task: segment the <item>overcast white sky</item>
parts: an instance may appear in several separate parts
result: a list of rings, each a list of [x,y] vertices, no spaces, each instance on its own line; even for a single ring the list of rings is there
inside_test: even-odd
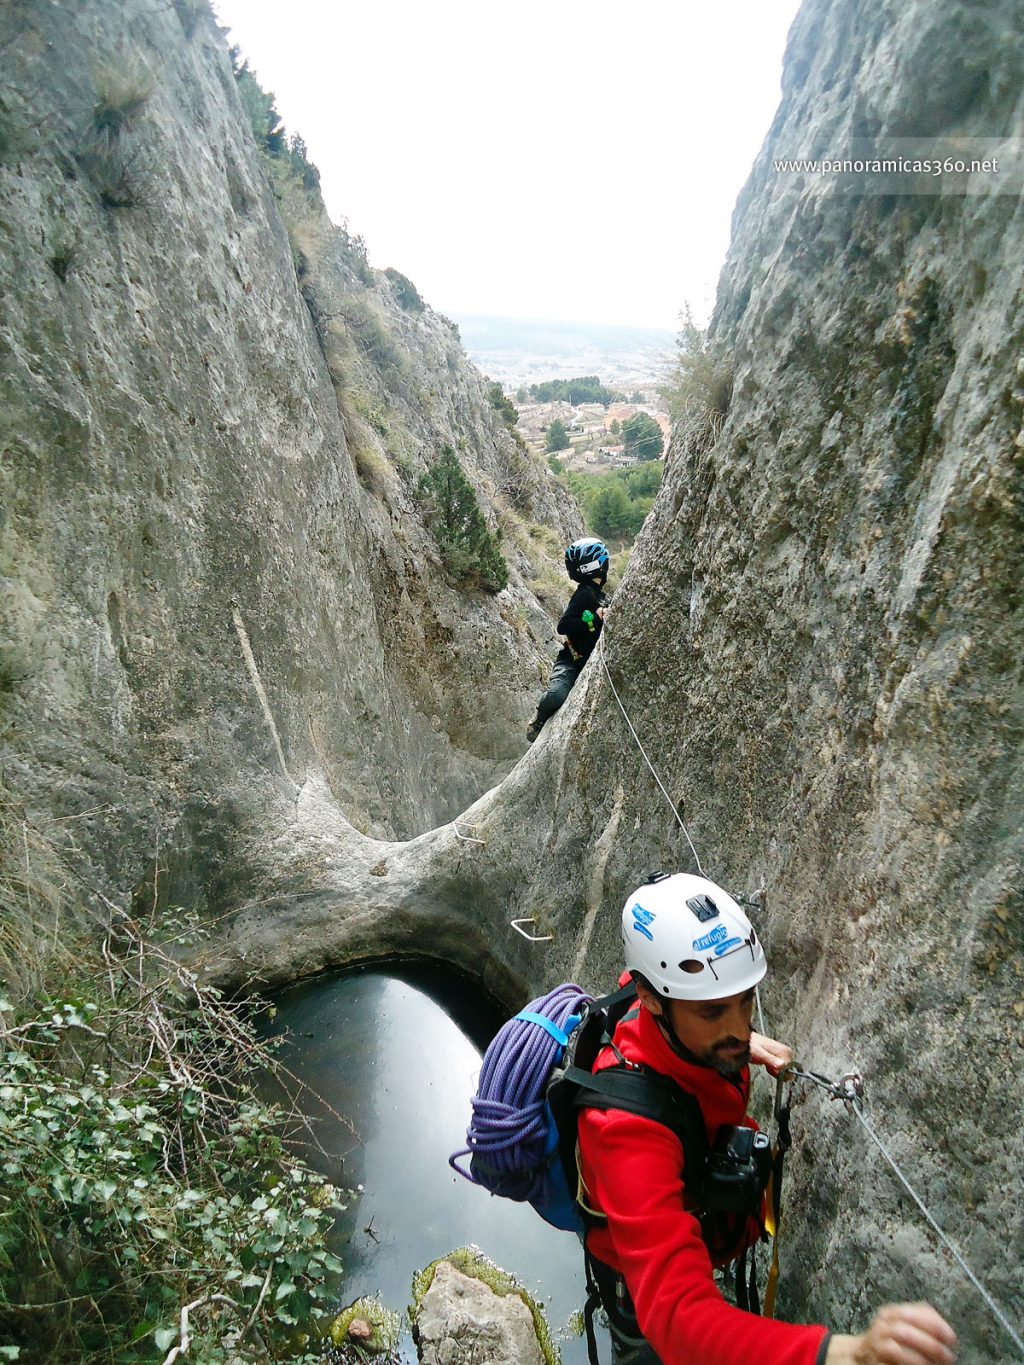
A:
[[[365,237],[373,266],[399,268],[441,312],[675,327],[685,301],[706,317],[727,244],[732,208],[777,106],[783,49],[799,0],[632,0],[517,0],[514,5],[485,0],[365,0],[343,5],[324,0],[213,0],[217,12],[275,102],[289,131],[301,133],[320,172],[328,211]]]

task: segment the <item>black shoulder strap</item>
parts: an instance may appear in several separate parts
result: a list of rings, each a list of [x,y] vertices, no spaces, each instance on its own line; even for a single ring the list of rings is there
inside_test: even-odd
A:
[[[674,1133],[682,1144],[688,1194],[697,1202],[701,1201],[708,1162],[708,1141],[702,1113],[696,1097],[681,1089],[674,1081],[658,1072],[624,1062],[596,1072],[592,1069],[602,1048],[611,1043],[617,1025],[637,1003],[635,984],[631,981],[616,991],[589,1004],[580,1025],[572,1032],[563,1063],[553,1072],[546,1094],[558,1133],[558,1151],[571,1193],[576,1194],[578,1179],[576,1152],[578,1117],[580,1109],[620,1110],[656,1121]]]
[[[676,1083],[656,1072],[631,1066],[617,1065],[592,1074],[571,1066],[565,1073],[565,1080],[575,1088],[573,1103],[576,1109],[622,1110],[662,1124],[678,1137],[683,1148],[687,1187],[692,1197],[699,1201],[708,1162],[708,1141],[702,1112],[696,1097],[680,1088]]]
[[[610,1041],[616,1027],[634,1006],[639,1006],[635,983],[629,980],[625,985],[613,992],[594,1001],[590,1009],[592,1014],[602,1016],[605,1022],[606,1041]]]

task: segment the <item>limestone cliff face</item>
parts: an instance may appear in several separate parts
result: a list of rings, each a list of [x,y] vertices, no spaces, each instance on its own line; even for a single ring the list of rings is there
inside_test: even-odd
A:
[[[242,122],[221,40],[189,4],[47,6],[39,0],[3,10],[2,257],[3,554],[8,603],[6,782],[76,816],[79,841],[134,877],[160,823],[186,832],[163,858],[230,920],[203,966],[226,983],[269,982],[395,951],[447,958],[508,995],[534,993],[569,975],[602,987],[617,970],[621,899],[651,868],[693,865],[680,830],[624,722],[610,680],[691,833],[705,872],[735,890],[767,889],[757,920],[774,965],[764,992],[766,1024],[818,1072],[864,1071],[872,1123],[977,1271],[1018,1321],[1024,1182],[1019,1141],[1022,900],[1021,460],[1024,221],[1018,187],[978,181],[969,194],[878,195],[839,180],[774,172],[773,158],[841,154],[850,139],[1022,136],[1024,56],[1017,3],[809,1],[792,31],[781,110],[740,202],[714,326],[712,362],[733,372],[727,413],[677,431],[663,487],[608,618],[605,640],[564,710],[515,769],[452,825],[395,842],[442,819],[515,755],[502,739],[527,711],[543,618],[527,587],[529,533],[511,527],[513,587],[495,599],[452,593],[412,512],[414,477],[441,438],[458,445],[478,487],[528,520],[559,520],[459,360],[450,329],[393,278],[363,277],[346,238],[300,210],[286,232]],[[885,1299],[929,1297],[957,1324],[965,1365],[1014,1359],[1003,1331],[929,1235],[855,1118],[813,1094],[798,1105],[787,1198],[782,1312],[854,1327]],[[84,138],[107,67],[129,57],[156,83],[129,132],[151,159],[112,167]],[[135,206],[110,207],[135,171],[151,189]],[[513,930],[512,917],[532,918],[535,944]]]
[[[444,831],[401,847],[354,840],[310,787],[276,853],[281,903],[238,917],[219,969],[229,978],[256,960],[272,979],[387,948],[425,944],[503,987],[534,993],[571,974],[593,989],[609,982],[619,959],[618,906],[651,868],[693,866],[680,830],[629,733],[608,682],[609,674],[669,794],[683,812],[706,873],[737,891],[767,890],[758,920],[773,966],[763,994],[768,1031],[793,1040],[804,1065],[835,1077],[856,1065],[866,1076],[869,1121],[1011,1317],[1020,1322],[1023,1183],[1020,1145],[1022,952],[1022,453],[1024,449],[1024,218],[1018,186],[976,181],[971,192],[880,196],[831,179],[774,173],[773,158],[840,154],[849,138],[1021,137],[1024,56],[1017,4],[809,2],[792,30],[781,109],[739,205],[714,325],[713,352],[734,372],[728,413],[678,430],[664,484],[607,621],[605,641],[564,710],[505,782],[465,814],[477,845]],[[1008,1337],[930,1233],[855,1117],[813,1092],[798,1104],[787,1194],[782,1304],[783,1315],[862,1327],[872,1307],[894,1298],[930,1298],[955,1322],[968,1365],[1016,1359]],[[544,942],[527,944],[508,922],[527,915]]]
[[[271,790],[286,795],[314,769],[360,829],[410,835],[451,817],[515,761],[543,661],[551,655],[551,618],[535,592],[562,537],[577,532],[576,513],[506,431],[449,325],[398,278],[370,270],[344,231],[328,224],[315,194],[302,197],[271,181],[241,105],[223,39],[203,2],[56,5],[23,0],[0,14],[3,85],[0,89],[0,415],[6,781],[20,795],[69,815],[100,807],[81,824],[82,845],[130,878],[152,857],[155,828],[215,900],[217,875]],[[456,449],[509,562],[510,585],[497,595],[451,582],[422,520],[416,482],[446,443]]]

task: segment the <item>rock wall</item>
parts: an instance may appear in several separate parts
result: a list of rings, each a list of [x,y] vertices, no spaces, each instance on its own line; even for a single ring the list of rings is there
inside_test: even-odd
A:
[[[451,817],[514,763],[553,636],[546,580],[563,536],[577,533],[577,513],[545,469],[530,459],[487,402],[484,381],[463,356],[454,327],[421,302],[409,282],[371,270],[344,228],[329,225],[314,187],[304,196],[257,150],[221,35],[203,1],[60,4],[17,0],[0,13],[0,426],[3,584],[2,703],[6,729],[5,785],[31,808],[75,819],[79,845],[122,887],[160,860],[169,896],[216,904],[272,810],[315,771],[356,826],[376,834],[413,834]],[[423,521],[416,483],[446,443],[456,449],[510,563],[510,585],[498,594],[463,587],[449,576]]]
[[[234,913],[202,966],[227,984],[277,980],[394,951],[447,958],[510,996],[532,994],[571,974],[598,988],[616,972],[621,899],[651,868],[691,865],[682,833],[624,721],[617,694],[711,876],[738,892],[766,888],[758,923],[774,965],[763,994],[768,1029],[795,1042],[804,1065],[832,1075],[860,1066],[877,1132],[1012,1317],[1021,1318],[1022,1185],[1020,1147],[1022,688],[1021,684],[1022,212],[1019,187],[978,179],[969,192],[876,194],[861,183],[774,171],[772,158],[839,154],[850,140],[1021,137],[1024,57],[1017,5],[808,0],[791,34],[782,105],[738,209],[705,369],[671,449],[665,481],[609,617],[604,643],[563,711],[509,776],[450,825],[430,831],[515,756],[500,740],[528,710],[543,616],[528,590],[527,532],[507,597],[453,596],[411,516],[414,476],[440,438],[459,443],[481,491],[513,484],[532,517],[544,490],[515,478],[516,454],[437,316],[408,310],[401,282],[360,278],[346,240],[300,213],[289,240],[242,120],[221,40],[190,4],[57,7],[26,0],[4,8],[0,44],[9,74],[0,115],[4,561],[10,639],[5,657],[6,781],[76,823],[79,841],[112,871],[135,876],[158,823],[184,832],[161,853],[182,894]],[[1007,1336],[924,1226],[854,1116],[810,1093],[797,1107],[781,1293],[784,1315],[858,1327],[884,1299],[928,1297],[956,1323],[966,1365],[1013,1360]],[[111,64],[147,75],[154,86],[128,130],[143,160],[111,165],[94,139],[98,84]],[[430,357],[418,382],[409,373],[415,347]],[[509,922],[522,916],[540,941],[527,942]]]
[[[763,995],[767,1029],[794,1042],[803,1065],[835,1077],[856,1066],[866,1077],[868,1121],[1007,1313],[1020,1322],[1024,1189],[1020,1162],[1022,967],[1022,480],[1024,211],[1018,184],[979,179],[962,191],[886,194],[840,179],[776,173],[773,158],[840,153],[850,139],[1020,138],[1024,52],[1017,5],[809,0],[791,32],[782,105],[739,204],[708,352],[670,453],[666,478],[608,618],[604,643],[563,711],[506,781],[467,811],[461,839],[449,828],[403,846],[355,840],[307,794],[272,856],[280,902],[238,916],[215,969],[233,980],[243,955],[271,979],[407,945],[440,951],[495,985],[521,983],[524,998],[572,975],[593,989],[609,982],[619,959],[618,906],[651,868],[693,866],[682,832],[628,730],[611,683],[687,826],[706,873],[738,892],[765,888],[758,920],[773,965]],[[787,1196],[781,1314],[856,1329],[885,1300],[927,1297],[954,1321],[967,1365],[1015,1360],[1009,1338],[928,1228],[855,1116],[812,1091],[798,1100]],[[541,942],[527,943],[509,922],[527,916]]]

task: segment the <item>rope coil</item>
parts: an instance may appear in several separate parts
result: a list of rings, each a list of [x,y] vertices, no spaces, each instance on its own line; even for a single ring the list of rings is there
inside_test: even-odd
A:
[[[592,999],[577,984],[564,983],[533,1002],[502,1026],[484,1054],[477,1092],[472,1101],[472,1118],[467,1133],[467,1146],[449,1156],[449,1165],[465,1178],[498,1194],[518,1201],[543,1202],[551,1195],[551,1136],[545,1096],[547,1078],[552,1067],[561,1057],[570,1023]],[[465,1156],[471,1157],[468,1171],[458,1161]]]

